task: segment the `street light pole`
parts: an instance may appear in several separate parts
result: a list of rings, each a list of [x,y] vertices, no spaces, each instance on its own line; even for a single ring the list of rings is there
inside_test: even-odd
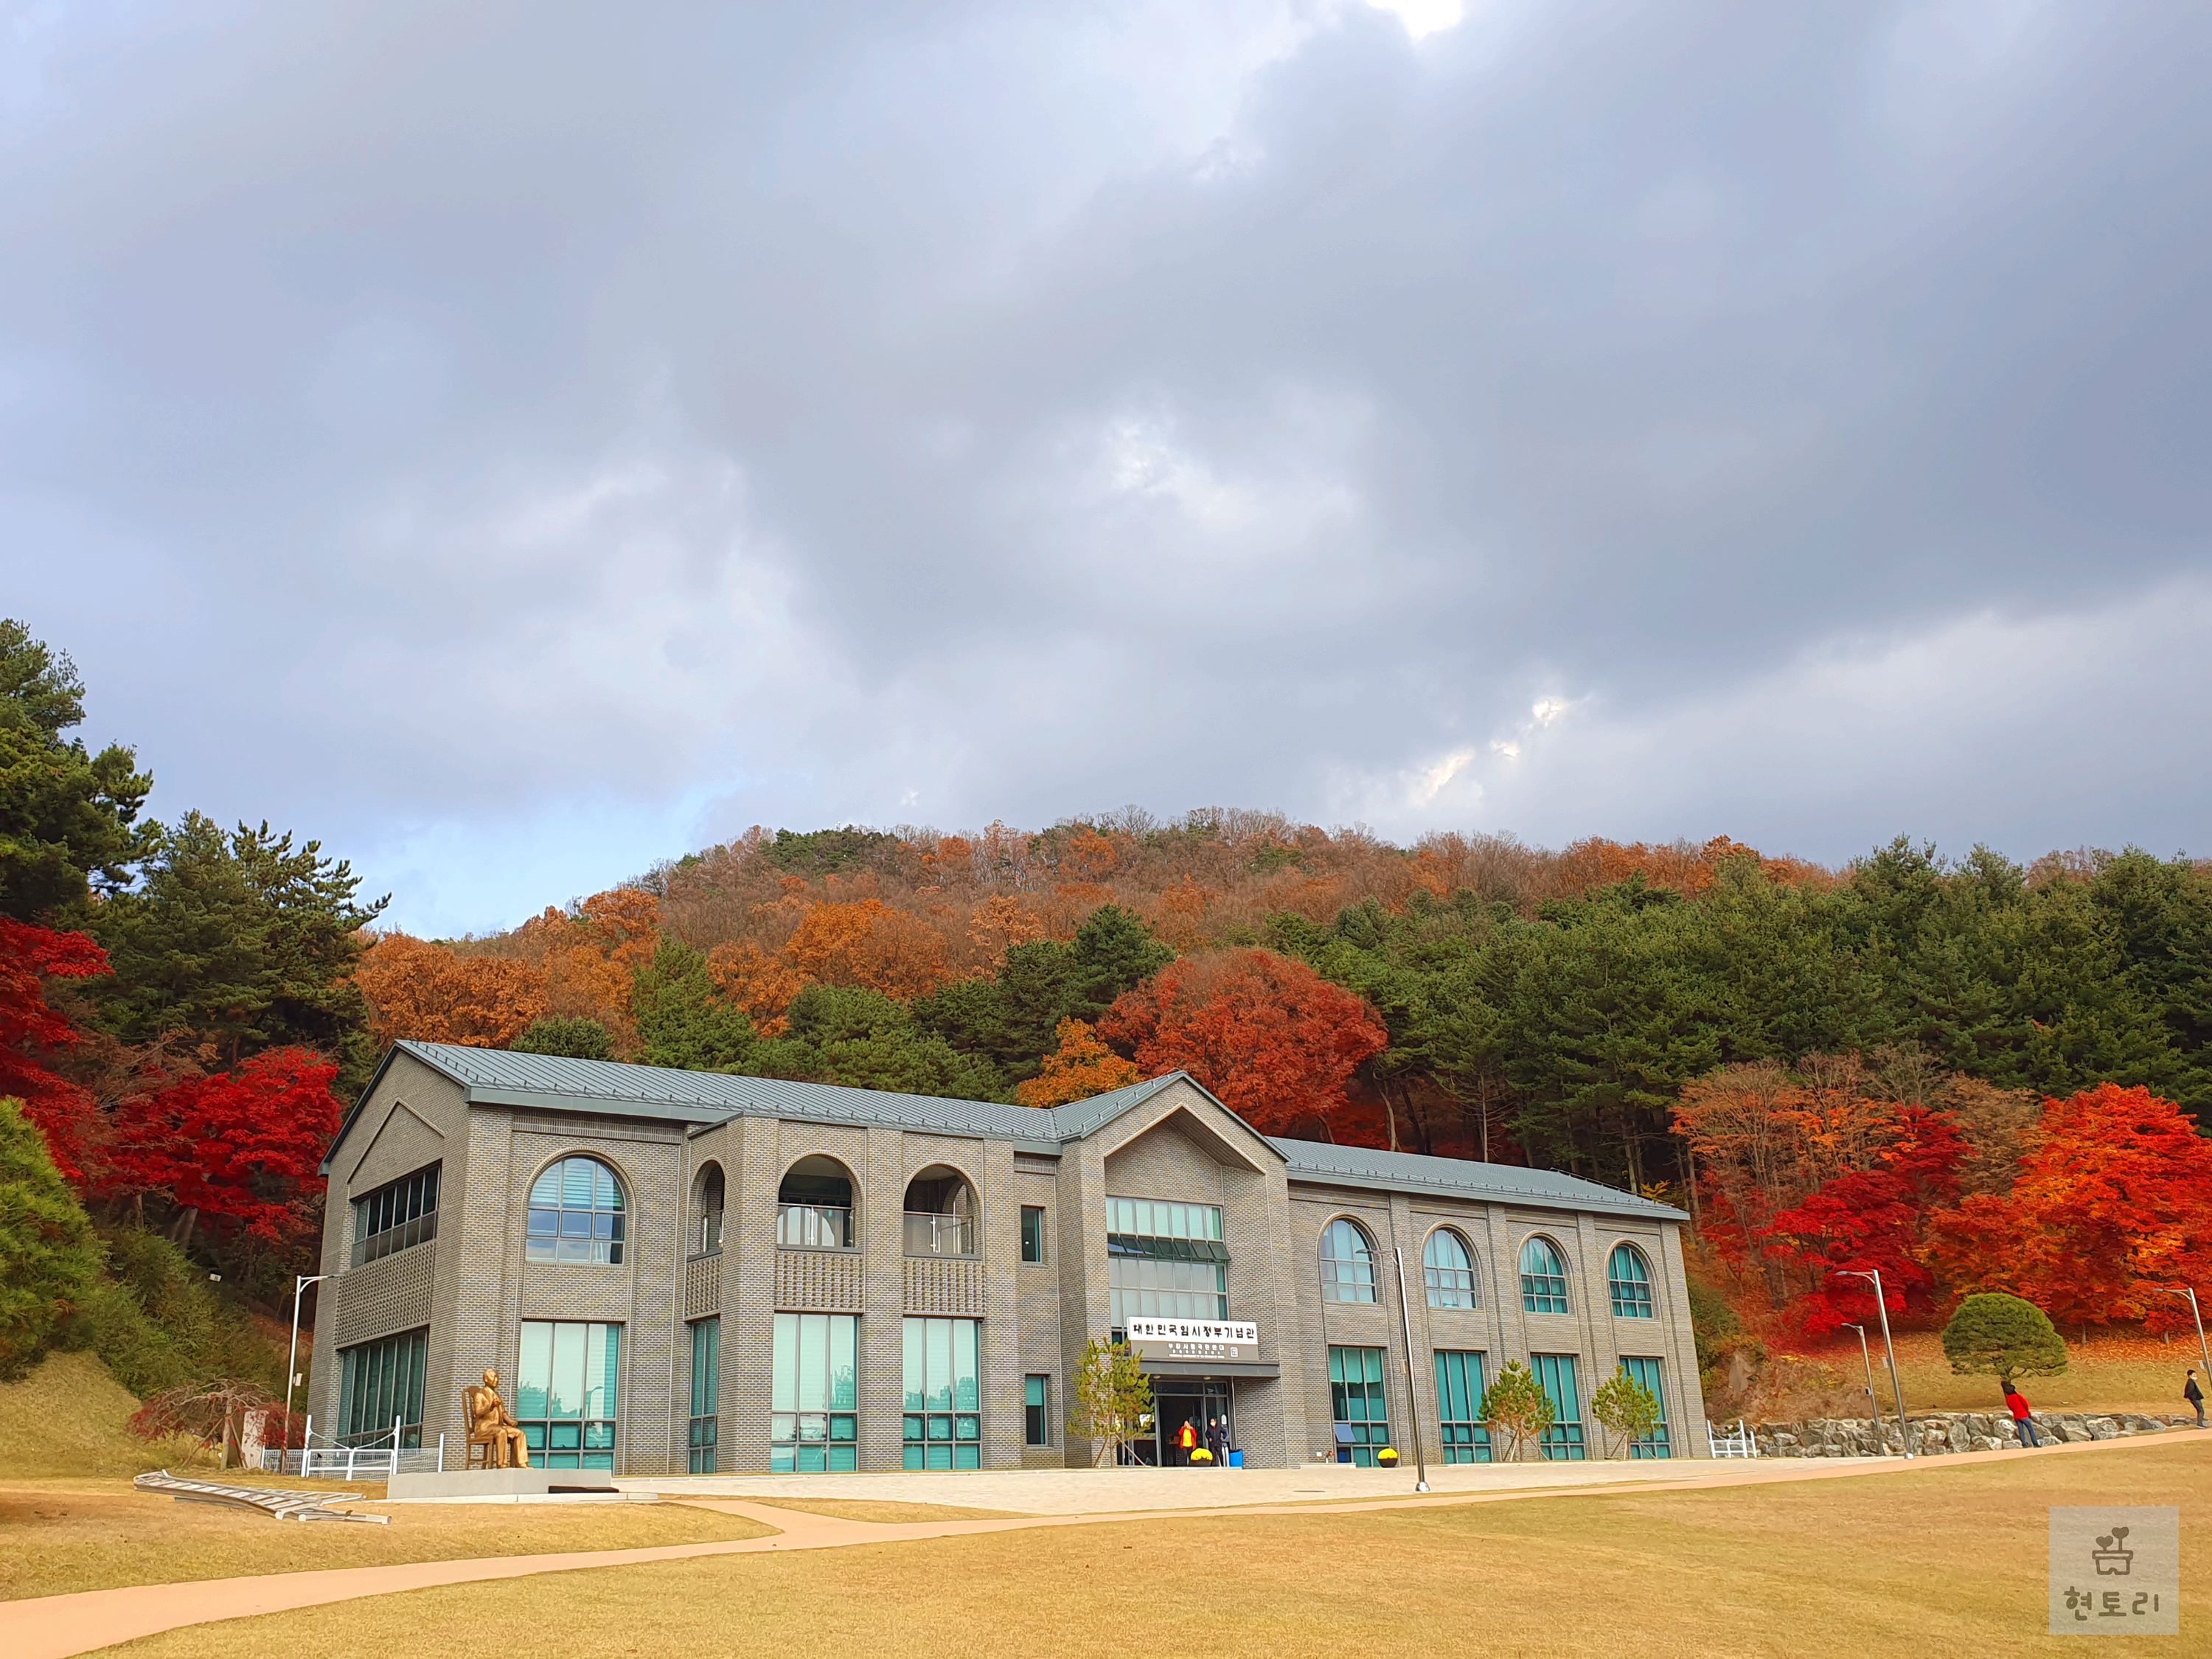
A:
[[[1870,1280],[1873,1286],[1885,1343],[1886,1360],[1891,1375],[1905,1456],[1909,1460],[1915,1456],[1910,1440],[1910,1427],[1901,1389],[1901,1383],[1895,1359],[1880,1270],[1837,1270],[1838,1275],[1858,1277]]]
[[[1845,1322],[1844,1328],[1854,1329],[1861,1343],[1866,1378],[1865,1391],[1869,1397],[1877,1429],[1877,1445],[1884,1440],[1883,1424],[1874,1381],[1864,1325]]]
[[[295,1304],[292,1316],[290,1347],[288,1363],[283,1437],[283,1449],[289,1452],[291,1409],[296,1379],[296,1360],[301,1295],[307,1284],[319,1282],[334,1275],[319,1274],[305,1276],[295,1275]]]
[[[2166,1293],[2186,1297],[2191,1305],[2200,1346],[2200,1357],[2203,1361],[2206,1376],[2206,1386],[2212,1387],[2212,1352],[2207,1349],[2205,1330],[2197,1295],[2193,1287],[2173,1288],[2159,1286]]]
[[[1417,1459],[1417,1492],[1425,1492],[1431,1490],[1425,1476],[1425,1462],[1417,1403],[1418,1382],[1414,1369],[1414,1358],[1402,1249],[1394,1247],[1401,1309],[1401,1328],[1408,1372],[1407,1409]]]

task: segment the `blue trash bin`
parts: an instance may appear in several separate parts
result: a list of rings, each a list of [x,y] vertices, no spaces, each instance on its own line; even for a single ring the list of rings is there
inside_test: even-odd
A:
[[[1228,1451],[1228,1466],[1232,1468],[1243,1468],[1245,1461],[1243,1450],[1233,1448]]]

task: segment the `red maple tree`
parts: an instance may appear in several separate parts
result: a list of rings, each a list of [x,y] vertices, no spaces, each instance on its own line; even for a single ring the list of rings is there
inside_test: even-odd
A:
[[[222,1074],[187,1080],[125,1103],[118,1113],[108,1152],[108,1193],[118,1197],[134,1191],[167,1193],[180,1208],[233,1221],[252,1236],[273,1243],[287,1243],[313,1221],[308,1202],[324,1186],[317,1169],[343,1118],[343,1109],[330,1091],[338,1067],[310,1050],[291,1048],[267,1051]]]
[[[1957,1168],[1967,1147],[1950,1120],[1921,1105],[1898,1107],[1894,1140],[1877,1153],[1875,1168],[1835,1176],[1801,1202],[1773,1217],[1759,1235],[1766,1253],[1815,1279],[1812,1290],[1796,1304],[1808,1334],[1827,1334],[1846,1322],[1875,1316],[1873,1288],[1869,1281],[1840,1275],[1845,1272],[1880,1271],[1885,1303],[1892,1314],[1933,1311],[1937,1279],[1923,1261],[1930,1219],[1958,1198]]]
[[[99,976],[112,972],[105,951],[82,933],[58,933],[0,916],[0,1095],[21,1099],[27,1116],[45,1134],[52,1158],[65,1177],[83,1184],[98,1126],[94,1103],[88,1091],[51,1071],[43,1062],[49,1054],[75,1046],[79,1036],[68,1019],[46,1002],[45,980]]]
[[[2058,1322],[2076,1324],[2142,1321],[2153,1331],[2187,1326],[2187,1306],[2159,1287],[2188,1282],[2191,1268],[2212,1246],[2212,1145],[2176,1105],[2145,1090],[2107,1083],[2046,1104],[2040,1133],[2009,1194],[1972,1195],[1935,1224],[1932,1255],[1936,1263],[1959,1288],[2007,1291],[2035,1303]]]
[[[1304,963],[1264,951],[1245,948],[1183,958],[1116,1001],[1098,1023],[1100,1035],[1133,1057],[1144,1075],[1185,1070],[1261,1133],[1279,1135],[1319,1127],[1325,1134],[1347,1104],[1346,1086],[1356,1067],[1388,1045],[1388,1030],[1360,997],[1322,978]]]

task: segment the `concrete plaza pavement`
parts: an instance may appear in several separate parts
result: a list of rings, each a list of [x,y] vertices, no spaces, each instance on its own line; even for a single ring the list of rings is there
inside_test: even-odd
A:
[[[1080,1516],[1396,1499],[1416,1496],[1417,1470],[1410,1462],[1397,1469],[1366,1468],[1329,1463],[1282,1469],[1232,1469],[1129,1468],[622,1478],[615,1483],[626,1491],[672,1498],[835,1499],[931,1504],[1041,1516]],[[1430,1465],[1426,1473],[1431,1492],[1438,1495],[1547,1492],[1679,1482],[1688,1477],[1753,1468],[1749,1462],[1693,1459]],[[1900,1458],[1815,1459],[1823,1465],[1875,1467]]]

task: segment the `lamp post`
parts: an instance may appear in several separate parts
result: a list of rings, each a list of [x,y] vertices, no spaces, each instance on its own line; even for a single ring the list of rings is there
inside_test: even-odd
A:
[[[1408,1371],[1407,1410],[1417,1459],[1417,1492],[1425,1492],[1431,1490],[1425,1476],[1425,1463],[1417,1405],[1418,1383],[1414,1368],[1414,1359],[1402,1249],[1394,1246],[1401,1308],[1401,1329]]]
[[[295,1275],[295,1304],[291,1325],[290,1349],[288,1362],[283,1449],[289,1452],[291,1409],[296,1379],[296,1362],[301,1300],[306,1285],[319,1282],[335,1274]]]
[[[1893,1393],[1899,1421],[1904,1455],[1909,1460],[1915,1455],[1910,1442],[1910,1430],[1887,1314],[1887,1308],[1879,1270],[1836,1270],[1838,1276],[1860,1277],[1872,1282],[1885,1343],[1886,1360],[1892,1377]]]
[[[1853,1329],[1861,1343],[1866,1378],[1865,1391],[1868,1395],[1877,1429],[1877,1445],[1883,1440],[1882,1429],[1883,1425],[1870,1363],[1870,1356],[1863,1325],[1846,1322],[1843,1328]]]
[[[2208,1386],[2212,1386],[2212,1351],[2208,1351],[2205,1331],[2199,1304],[2193,1287],[2158,1287],[2165,1293],[2185,1297],[2191,1304],[2200,1346],[2200,1358],[2203,1361]]]

